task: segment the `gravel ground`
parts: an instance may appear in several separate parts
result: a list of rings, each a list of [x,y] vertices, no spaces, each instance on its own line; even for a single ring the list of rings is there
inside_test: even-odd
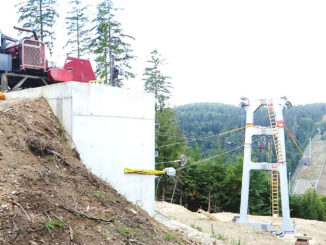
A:
[[[178,222],[175,224],[187,224],[185,233],[189,238],[198,237],[200,233],[195,233],[191,227],[195,227],[210,236],[206,239],[207,236],[202,236],[200,241],[205,244],[214,244],[215,241],[210,240],[213,233],[217,239],[215,244],[227,244],[234,245],[238,244],[245,245],[271,245],[294,244],[296,238],[290,237],[285,237],[283,238],[277,237],[268,232],[246,225],[242,225],[232,222],[233,217],[240,214],[224,212],[213,214],[219,221],[214,221],[210,220],[204,215],[190,211],[179,205],[162,202],[157,202],[157,208],[159,212]],[[308,236],[312,236],[313,240],[309,244],[318,245],[326,245],[326,222],[300,219],[295,219],[297,235],[307,234]],[[270,222],[272,217],[266,216],[253,216],[249,215],[247,220],[255,222]],[[174,221],[170,220],[163,224],[173,228]],[[182,228],[177,227],[173,229],[178,229],[182,231]]]

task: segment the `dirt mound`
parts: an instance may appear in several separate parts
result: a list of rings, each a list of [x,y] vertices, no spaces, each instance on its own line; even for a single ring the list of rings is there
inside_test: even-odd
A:
[[[80,161],[78,153],[73,149],[61,125],[53,114],[46,100],[42,98],[38,100],[26,100],[13,102],[7,101],[0,102],[0,244],[132,244],[190,244],[178,234],[172,232],[162,225],[157,223],[137,206],[129,202],[106,183],[90,173]]]

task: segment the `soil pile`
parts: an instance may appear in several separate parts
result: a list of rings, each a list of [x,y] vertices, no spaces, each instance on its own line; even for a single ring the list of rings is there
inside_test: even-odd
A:
[[[90,173],[80,160],[78,152],[72,148],[69,139],[61,125],[53,114],[46,100],[42,98],[37,100],[7,101],[0,101],[0,244],[115,244],[192,244],[178,234],[157,223],[142,210],[135,205],[129,202],[106,183]]]

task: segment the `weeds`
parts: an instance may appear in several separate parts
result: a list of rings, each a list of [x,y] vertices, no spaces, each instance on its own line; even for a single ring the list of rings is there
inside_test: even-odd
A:
[[[237,241],[233,240],[231,241],[231,245],[241,245],[241,243],[240,239]]]
[[[109,199],[108,195],[107,195],[104,193],[98,191],[94,191],[96,192],[93,192],[93,197],[94,197],[100,200],[101,201],[106,202],[110,202],[115,203],[115,200],[113,200]]]
[[[202,228],[193,224],[191,226],[192,228],[197,230],[201,232],[202,232]]]
[[[99,227],[95,227],[94,230],[95,233],[100,233],[100,228]]]
[[[167,232],[164,236],[164,238],[163,236],[164,240],[169,241],[172,239],[174,240],[176,236],[174,233]]]
[[[109,240],[109,233],[107,232],[105,232],[103,236],[104,238],[104,240]]]
[[[53,219],[53,220],[48,221],[45,225],[46,230],[50,233],[55,227],[61,228],[65,226],[65,223],[62,221],[57,219]]]
[[[62,180],[63,178],[63,174],[59,173],[57,176],[58,180]]]
[[[217,235],[219,240],[226,241],[227,239],[223,234],[219,234]]]
[[[125,234],[126,234],[132,237],[134,236],[136,232],[128,228],[122,226],[118,226],[117,229]]]

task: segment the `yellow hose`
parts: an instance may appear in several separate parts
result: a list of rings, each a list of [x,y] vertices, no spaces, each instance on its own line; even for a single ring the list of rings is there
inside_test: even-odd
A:
[[[0,91],[0,100],[4,100],[5,98],[5,94],[4,93]]]

